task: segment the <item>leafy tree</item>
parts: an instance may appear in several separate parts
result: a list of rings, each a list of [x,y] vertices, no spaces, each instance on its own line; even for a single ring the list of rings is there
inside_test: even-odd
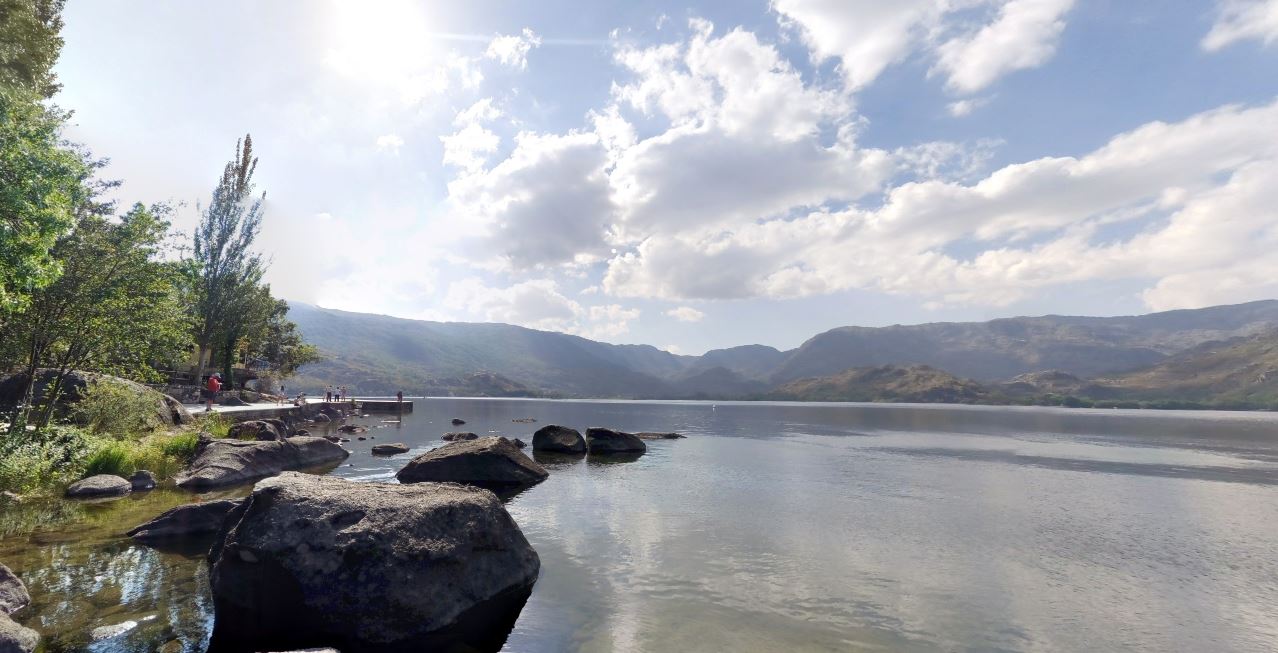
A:
[[[51,246],[72,226],[75,209],[86,193],[85,182],[90,172],[83,156],[62,144],[59,132],[68,115],[40,102],[58,90],[51,70],[61,48],[61,0],[0,0],[0,337],[7,316],[25,304],[31,292],[51,282],[58,275],[58,266],[48,253]]]
[[[64,0],[0,0],[0,87],[26,89],[43,98],[50,98],[60,89],[52,69],[59,56],[63,43],[60,33],[63,23],[61,16]]]
[[[305,342],[295,323],[287,319],[288,303],[283,300],[275,300],[264,336],[250,351],[252,356],[265,361],[276,374],[281,377],[292,376],[300,366],[310,363],[317,362],[322,359],[317,348]]]
[[[225,344],[229,322],[235,319],[235,311],[243,308],[245,292],[258,287],[265,269],[261,257],[249,250],[260,229],[264,194],[254,198],[253,176],[258,160],[252,156],[251,135],[237,143],[235,158],[228,163],[207,207],[202,210],[201,220],[195,232],[189,295],[192,306],[194,339],[198,347],[199,361],[195,382],[200,382],[206,368],[205,361],[215,344]]]
[[[178,301],[175,267],[164,261],[168,208],[162,205],[149,207],[137,204],[117,221],[93,213],[80,219],[71,233],[59,240],[51,254],[64,265],[60,278],[34,294],[28,307],[16,316],[10,334],[21,342],[26,353],[25,368],[32,379],[39,368],[53,368],[58,374],[45,393],[45,405],[33,421],[30,388],[20,423],[33,423],[42,429],[48,422],[66,376],[71,370],[92,370],[128,377],[145,379],[155,375],[152,362],[170,359],[187,344],[187,319]]]

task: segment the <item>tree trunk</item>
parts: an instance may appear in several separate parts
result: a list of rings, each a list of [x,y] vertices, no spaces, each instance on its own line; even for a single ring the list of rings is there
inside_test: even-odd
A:
[[[205,362],[206,357],[209,353],[209,345],[205,343],[201,343],[198,348],[198,352],[197,369],[194,380],[194,385],[200,388],[203,388],[202,378],[206,369]]]

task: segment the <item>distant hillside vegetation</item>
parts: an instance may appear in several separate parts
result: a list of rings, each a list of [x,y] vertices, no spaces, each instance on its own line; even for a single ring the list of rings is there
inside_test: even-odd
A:
[[[978,382],[959,378],[947,372],[927,366],[912,366],[902,367],[887,365],[874,367],[850,369],[836,375],[792,381],[781,386],[768,394],[768,398],[782,400],[873,402],[943,403],[1004,403],[1003,399]]]

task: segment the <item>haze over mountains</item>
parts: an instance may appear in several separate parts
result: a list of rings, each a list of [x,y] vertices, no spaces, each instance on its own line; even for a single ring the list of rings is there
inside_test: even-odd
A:
[[[818,334],[789,352],[757,344],[714,350],[699,356],[675,355],[648,345],[613,345],[566,334],[493,323],[430,322],[326,309],[294,302],[290,314],[308,339],[323,351],[327,360],[304,368],[292,385],[302,390],[317,391],[326,383],[344,384],[358,394],[406,394],[655,398],[842,398],[827,384],[818,396],[795,391],[794,381],[843,375],[843,384],[883,378],[900,387],[910,387],[898,374],[843,374],[853,368],[928,366],[933,370],[913,374],[926,385],[940,382],[936,370],[958,379],[960,392],[975,392],[974,402],[988,392],[973,389],[994,383],[999,388],[1084,388],[1083,380],[1109,376],[1108,386],[1140,388],[1144,396],[1159,395],[1161,386],[1191,374],[1204,351],[1217,351],[1223,341],[1245,340],[1254,350],[1274,341],[1268,335],[1278,329],[1278,301],[1270,300],[1237,305],[1109,318],[1060,316],[1020,317],[968,323],[942,323],[874,328],[845,326]],[[1246,353],[1226,355],[1217,376],[1248,375],[1256,371],[1238,370]],[[1217,386],[1182,382],[1176,396],[1199,396]],[[1145,383],[1122,373],[1151,368]],[[950,391],[936,391],[937,401],[955,401]],[[1024,374],[1018,387],[1000,384]],[[1162,363],[1179,372],[1153,372]],[[881,398],[911,400],[908,392]]]

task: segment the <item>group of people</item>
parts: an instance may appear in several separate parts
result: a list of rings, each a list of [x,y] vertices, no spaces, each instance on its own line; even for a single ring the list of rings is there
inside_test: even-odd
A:
[[[345,386],[336,387],[328,384],[325,388],[325,402],[334,402],[332,401],[345,402],[348,398],[348,388]]]

